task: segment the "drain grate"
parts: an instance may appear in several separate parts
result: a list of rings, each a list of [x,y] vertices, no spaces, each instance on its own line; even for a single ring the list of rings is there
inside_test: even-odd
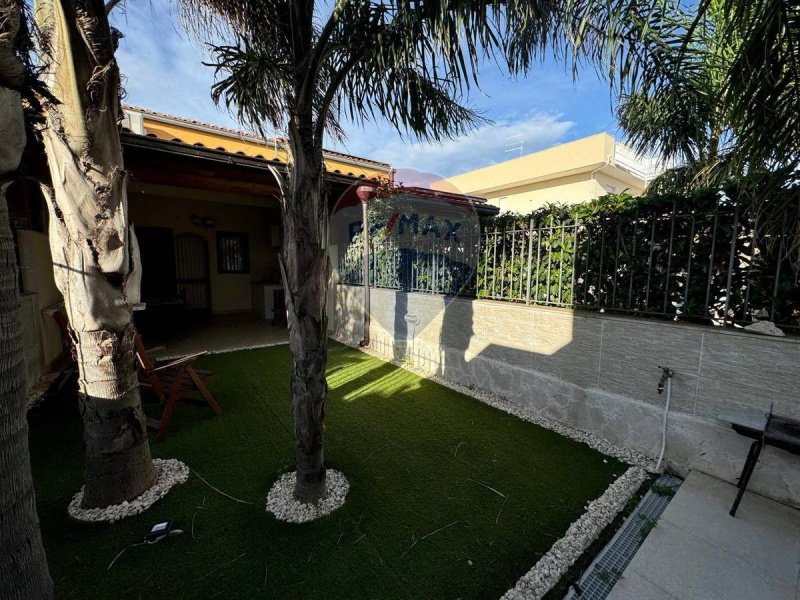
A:
[[[673,476],[664,474],[658,479],[612,539],[594,560],[582,576],[578,584],[583,592],[579,596],[573,587],[565,596],[563,600],[604,600],[608,595],[657,521],[683,481]],[[656,492],[663,489],[663,493]]]

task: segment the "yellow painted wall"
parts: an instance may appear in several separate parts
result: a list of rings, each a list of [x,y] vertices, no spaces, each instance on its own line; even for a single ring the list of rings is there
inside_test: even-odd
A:
[[[137,226],[168,227],[175,233],[194,233],[207,239],[209,253],[211,300],[213,313],[246,312],[252,310],[251,283],[271,276],[277,268],[277,253],[279,240],[271,239],[276,225],[280,229],[279,211],[275,208],[207,201],[184,197],[171,197],[161,188],[158,193],[136,190],[129,194],[130,220]],[[251,269],[249,274],[219,274],[217,267],[216,244],[216,231],[248,233]],[[215,219],[215,228],[199,227],[191,223],[192,214]]]
[[[590,196],[594,188],[589,177],[585,173],[497,191],[487,195],[487,199],[490,204],[500,207],[502,212],[516,212],[522,214],[526,214],[539,207],[551,203],[573,203],[584,201]]]
[[[178,139],[187,144],[201,144],[208,149],[219,149],[232,153],[241,153],[253,157],[259,156],[266,159],[277,159],[285,163],[288,158],[286,150],[280,145],[260,143],[250,139],[243,139],[219,133],[198,129],[189,125],[182,125],[175,123],[169,123],[149,118],[145,113],[143,122],[146,133],[154,135],[158,138],[169,140]],[[324,161],[329,172],[336,172],[357,177],[374,178],[385,178],[389,175],[388,169],[363,165],[358,165],[339,160],[334,156],[327,156]]]
[[[25,356],[28,373],[28,386],[35,384],[39,377],[62,351],[61,335],[58,327],[47,310],[61,305],[63,301],[62,296],[55,284],[48,234],[30,230],[17,230],[16,235],[18,243],[23,292],[21,302],[23,311],[22,320],[25,342]]]
[[[48,234],[30,230],[18,230],[16,233],[19,246],[20,264],[24,292],[39,294],[42,308],[53,306],[62,303],[62,296],[54,281],[52,261]]]
[[[506,189],[486,194],[488,203],[499,207],[502,212],[515,212],[521,214],[527,214],[540,207],[550,204],[575,204],[599,197],[607,193],[619,193],[626,191],[634,195],[639,195],[644,191],[643,187],[634,185],[601,171],[594,173],[584,173]]]

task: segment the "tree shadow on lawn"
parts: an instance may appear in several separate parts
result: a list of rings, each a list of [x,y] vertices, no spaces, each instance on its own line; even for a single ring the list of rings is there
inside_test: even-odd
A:
[[[151,445],[154,456],[179,458],[216,487],[246,503],[221,496],[194,475],[146,513],[113,525],[81,525],[67,519],[66,505],[82,483],[81,424],[74,399],[53,401],[31,419],[31,451],[43,536],[59,598],[267,598],[497,598],[518,580],[582,512],[586,503],[599,496],[626,466],[584,446],[340,344],[330,345],[330,390],[326,426],[326,463],[346,473],[352,485],[345,506],[323,520],[303,525],[282,524],[265,511],[265,496],[276,477],[292,468],[293,434],[288,385],[291,358],[287,346],[209,356],[201,364],[217,374],[212,389],[224,412],[219,418],[201,405],[181,404],[165,443]],[[151,523],[173,518],[184,535],[155,544],[129,547],[109,571],[108,566],[121,550],[140,541]]]

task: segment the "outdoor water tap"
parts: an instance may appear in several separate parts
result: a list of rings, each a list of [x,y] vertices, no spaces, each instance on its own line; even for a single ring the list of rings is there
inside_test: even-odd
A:
[[[667,367],[663,367],[659,366],[662,371],[662,375],[657,386],[657,390],[659,394],[663,393],[666,381],[674,376],[674,371]]]

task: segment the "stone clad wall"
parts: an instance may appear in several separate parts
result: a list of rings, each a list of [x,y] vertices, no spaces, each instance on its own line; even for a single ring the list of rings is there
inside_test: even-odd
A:
[[[372,289],[371,346],[389,359],[404,360],[454,382],[491,391],[551,417],[656,457],[660,449],[664,396],[656,393],[662,365],[675,370],[668,430],[667,458],[672,469],[682,474],[693,468],[735,483],[751,442],[733,432],[718,416],[731,411],[769,411],[771,403],[775,412],[800,419],[800,339],[762,337],[740,331],[553,308]],[[750,489],[800,507],[800,458],[768,446],[751,481]],[[363,335],[362,288],[339,284],[331,297],[331,333],[346,344],[357,345]]]

